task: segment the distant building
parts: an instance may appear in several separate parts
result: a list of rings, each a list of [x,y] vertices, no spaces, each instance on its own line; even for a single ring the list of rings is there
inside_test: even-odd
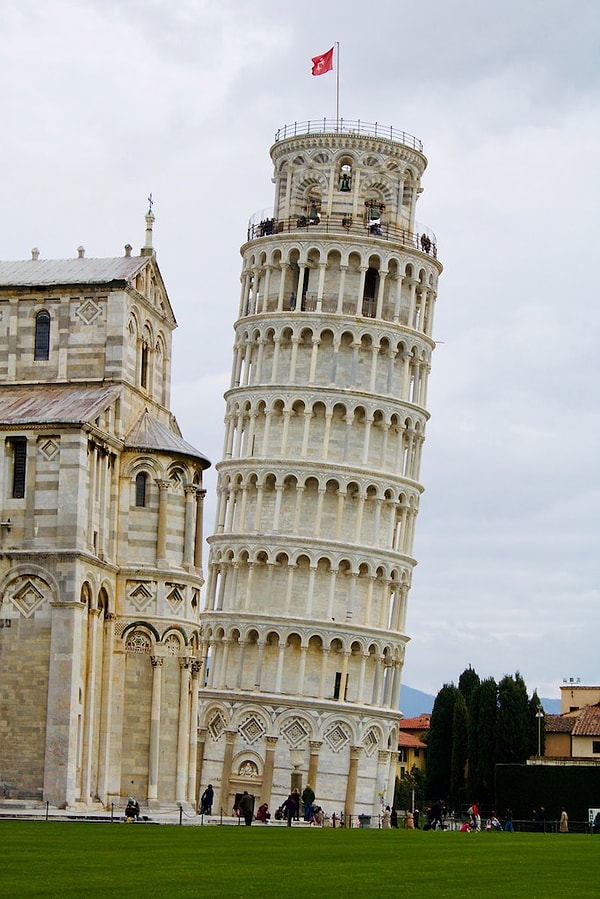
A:
[[[199,622],[202,575],[202,474],[209,460],[183,439],[170,409],[171,335],[176,323],[152,247],[152,213],[146,216],[146,243],[137,257],[128,245],[122,258],[88,259],[81,247],[73,260],[43,260],[35,249],[29,261],[0,263],[0,683],[0,798],[47,801],[56,806],[121,804],[131,793],[143,804],[194,803],[196,792],[196,717],[200,662]]]
[[[545,745],[543,761],[570,759],[574,763],[600,763],[600,686],[582,686],[569,683],[561,686],[561,715],[545,715]]]
[[[423,714],[412,718],[402,718],[399,723],[397,777],[402,778],[416,768],[423,776],[426,771],[426,761],[427,745],[421,737],[430,729],[431,714]]]

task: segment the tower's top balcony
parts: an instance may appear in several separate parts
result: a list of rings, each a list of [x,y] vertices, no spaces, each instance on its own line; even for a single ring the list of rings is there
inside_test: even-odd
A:
[[[376,122],[372,123],[341,118],[337,119],[323,118],[292,123],[279,128],[275,135],[275,142],[294,137],[319,134],[337,134],[372,137],[387,140],[404,145],[423,154],[423,146],[421,141],[413,135],[390,126],[386,126]]]

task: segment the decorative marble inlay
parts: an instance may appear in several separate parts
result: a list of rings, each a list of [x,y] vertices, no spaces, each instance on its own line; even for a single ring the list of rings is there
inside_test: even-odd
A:
[[[135,607],[140,611],[144,610],[153,599],[153,592],[148,584],[143,582],[137,584],[127,595]]]
[[[46,586],[42,580],[38,578],[28,578],[23,581],[18,581],[15,586],[17,587],[11,597],[13,604],[25,618],[31,617],[44,601],[44,587]]]
[[[379,741],[377,731],[372,727],[365,736],[363,743],[367,756],[371,756],[378,746]]]
[[[340,723],[334,725],[325,733],[324,738],[330,747],[334,752],[338,752],[350,742],[350,735],[346,727]]]
[[[40,453],[47,461],[51,461],[59,452],[59,445],[55,440],[49,439],[39,446]]]
[[[151,650],[151,642],[149,637],[144,633],[138,631],[133,631],[126,639],[126,652],[149,654]]]
[[[208,724],[208,729],[214,741],[218,741],[225,731],[226,725],[223,715],[219,712],[216,712],[211,718]]]
[[[173,611],[178,611],[184,602],[184,596],[183,592],[185,588],[180,585],[167,585],[167,588],[171,588],[167,594],[166,598]]]
[[[242,734],[247,742],[251,744],[263,736],[265,732],[265,729],[261,721],[255,716],[250,716],[244,720],[244,721],[239,728],[240,733]]]
[[[83,303],[80,304],[75,313],[79,319],[87,325],[92,324],[101,314],[101,307],[92,300],[87,298]]]
[[[298,718],[294,718],[287,722],[281,730],[282,735],[291,748],[295,748],[308,738],[309,734],[309,731],[302,720]]]
[[[165,645],[167,654],[171,656],[175,656],[178,655],[180,647],[180,643],[177,637],[172,633],[165,641]]]

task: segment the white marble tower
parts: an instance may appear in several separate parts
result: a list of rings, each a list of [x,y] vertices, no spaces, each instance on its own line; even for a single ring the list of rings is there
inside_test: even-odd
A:
[[[426,394],[433,342],[432,325],[440,266],[434,234],[414,219],[426,160],[419,140],[401,131],[363,123],[319,120],[281,128],[270,151],[274,166],[275,206],[252,217],[242,255],[241,294],[235,332],[231,386],[227,392],[223,457],[218,466],[218,511],[210,547],[206,607],[202,617],[207,673],[199,704],[199,778],[216,786],[216,805],[229,813],[236,794],[245,788],[274,809],[294,786],[311,785],[327,813],[374,814],[393,797],[401,675],[406,642],[405,617],[414,559],[411,550],[420,494],[419,471],[427,417]]]

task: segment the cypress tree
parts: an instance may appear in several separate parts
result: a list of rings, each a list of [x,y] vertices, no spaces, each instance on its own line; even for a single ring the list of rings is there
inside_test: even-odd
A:
[[[498,711],[496,731],[496,762],[521,764],[525,762],[530,754],[530,747],[531,735],[529,705],[526,686],[521,675],[517,672],[514,677],[507,675],[503,677],[498,686]]]
[[[470,665],[460,676],[458,683],[458,688],[464,697],[468,709],[471,704],[471,698],[473,693],[480,684],[480,678],[476,671]]]
[[[454,705],[459,691],[453,684],[445,684],[438,693],[435,700],[432,712],[428,737],[427,769],[426,784],[427,795],[432,798],[444,798],[448,796],[450,791],[452,742]]]
[[[460,809],[460,801],[465,789],[465,780],[468,756],[468,711],[463,693],[458,689],[453,712],[451,767],[449,802],[454,809]]]
[[[471,797],[472,799],[489,800],[493,798],[494,792],[496,758],[495,754],[496,732],[496,723],[498,707],[497,692],[497,685],[494,678],[490,677],[481,682],[479,697],[479,713],[477,731],[478,754],[475,781],[479,789]]]

